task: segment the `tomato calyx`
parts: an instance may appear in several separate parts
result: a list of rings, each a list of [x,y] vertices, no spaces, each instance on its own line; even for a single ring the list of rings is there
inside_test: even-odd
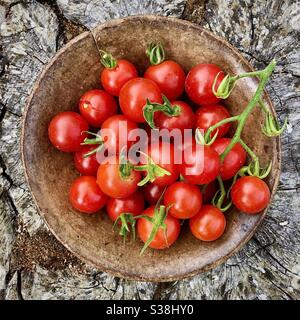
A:
[[[217,138],[218,136],[219,130],[217,129],[213,137],[209,136],[211,135],[207,136],[205,133],[204,136],[199,128],[196,128],[195,133],[195,139],[198,144],[203,145],[209,146],[212,145]]]
[[[228,202],[229,197],[228,194],[225,189],[223,181],[220,175],[217,179],[218,180],[220,189],[216,192],[212,200],[212,204],[216,207],[222,212],[224,212],[228,210],[231,206],[232,205],[232,201],[230,201]],[[225,205],[224,203],[226,199],[227,201],[227,203]]]
[[[216,90],[216,86],[219,76],[221,73],[220,71],[215,78],[213,83],[212,90],[214,94],[217,98],[226,99],[229,97],[234,88],[236,84],[237,78],[237,76],[232,76],[226,75]]]
[[[111,69],[115,68],[117,65],[117,60],[112,56],[113,55],[102,50],[99,50],[101,64],[106,68]]]
[[[86,133],[95,137],[96,138],[85,138],[81,145],[97,145],[99,146],[89,152],[83,155],[83,158],[86,158],[99,151],[104,147],[104,143],[102,137],[99,135],[89,131],[85,131],[82,133]]]
[[[153,65],[157,65],[161,63],[165,60],[165,54],[164,49],[161,43],[157,43],[153,42],[147,47],[146,51],[146,55],[149,57],[150,64]]]
[[[248,166],[245,166],[240,169],[240,171],[236,174],[243,175],[246,173],[249,175],[259,177],[257,178],[263,179],[267,177],[271,170],[272,166],[272,160],[267,167],[263,168],[262,169],[259,162],[259,158],[256,155],[246,143],[245,143],[241,138],[239,142],[244,149],[250,156],[252,159]]]
[[[167,207],[163,205],[160,205],[160,199],[154,209],[154,216],[152,217],[145,215],[136,216],[135,218],[142,218],[147,220],[153,224],[153,227],[149,236],[143,247],[140,252],[140,255],[143,255],[145,251],[153,240],[160,228],[163,230],[166,243],[169,248],[169,245],[167,239],[167,226],[165,222],[170,207],[171,206]]]
[[[152,129],[156,129],[156,127],[154,121],[154,113],[158,111],[159,111],[170,117],[176,117],[180,115],[181,111],[181,107],[177,105],[172,105],[170,101],[168,100],[166,96],[162,95],[163,103],[164,104],[155,103],[151,103],[148,98],[146,101],[146,104],[143,109],[143,112],[144,118],[148,124]]]
[[[139,152],[145,156],[147,160],[147,164],[139,165],[133,165],[130,161],[126,159],[125,154],[121,151],[120,158],[119,172],[122,179],[126,179],[130,177],[131,173],[132,170],[139,171],[146,171],[147,173],[146,175],[137,185],[141,187],[145,185],[146,183],[150,182],[152,183],[156,178],[161,177],[165,175],[171,175],[171,173],[158,165],[154,162],[152,158],[140,150]]]
[[[258,159],[258,157],[256,161],[251,161],[248,166],[243,166],[236,174],[233,179],[231,185],[228,190],[227,193],[227,197],[229,197],[231,192],[232,188],[236,182],[239,177],[242,177],[247,175],[256,177],[260,179],[265,179],[269,174],[271,170],[272,166],[272,160],[269,164],[269,165],[264,168],[261,168]]]
[[[166,175],[170,176],[172,174],[171,173],[163,168],[156,164],[150,156],[141,151],[139,151],[141,154],[145,156],[147,160],[147,164],[134,166],[135,171],[146,171],[147,175],[138,183],[138,186],[142,186],[149,182],[154,182],[155,179],[162,176]]]
[[[271,113],[267,113],[265,116],[265,121],[263,126],[262,127],[262,132],[268,137],[275,137],[281,135],[286,128],[287,126],[287,118],[286,118],[282,127],[281,128],[277,120]]]
[[[119,235],[123,237],[124,243],[127,237],[129,233],[133,234],[132,235],[132,240],[135,240],[136,236],[136,230],[135,228],[136,224],[136,220],[132,213],[121,213],[114,223],[113,228],[114,229],[115,229],[118,223],[121,222],[120,230],[119,231]]]

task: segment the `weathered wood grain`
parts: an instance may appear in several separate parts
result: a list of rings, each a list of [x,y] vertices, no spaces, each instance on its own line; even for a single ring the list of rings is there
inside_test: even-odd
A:
[[[167,0],[101,1],[85,0],[81,1],[69,0],[33,0],[25,1],[1,0],[0,5],[0,118],[1,124],[0,167],[0,299],[170,299],[300,299],[300,240],[299,229],[300,213],[299,186],[300,133],[299,92],[300,61],[299,46],[300,10],[296,0],[285,1],[217,0],[210,1],[188,0],[171,1]],[[160,284],[134,282],[118,279],[83,264],[66,251],[48,232],[37,212],[27,188],[20,159],[19,146],[21,118],[28,95],[43,66],[61,46],[83,30],[110,19],[137,13],[150,13],[179,16],[198,23],[225,38],[240,50],[255,67],[262,67],[274,57],[278,62],[278,67],[268,87],[281,120],[288,114],[289,126],[282,139],[283,166],[279,189],[266,219],[254,237],[241,251],[218,268],[190,279],[174,283]]]

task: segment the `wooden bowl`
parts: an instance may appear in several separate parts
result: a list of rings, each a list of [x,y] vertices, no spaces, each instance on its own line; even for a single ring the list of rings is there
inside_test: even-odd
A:
[[[139,253],[141,246],[141,241],[123,243],[113,231],[111,222],[104,212],[90,216],[78,213],[72,209],[68,199],[69,188],[72,180],[79,175],[74,168],[72,155],[57,151],[50,143],[48,139],[47,129],[50,119],[59,112],[67,110],[78,110],[78,102],[81,95],[87,90],[100,87],[99,76],[102,67],[100,63],[97,48],[90,32],[84,32],[60,50],[44,69],[32,92],[26,109],[22,137],[22,146],[23,160],[30,189],[37,206],[48,227],[61,243],[82,260],[116,276],[131,279],[150,281],[168,281],[182,279],[217,266],[242,247],[250,238],[265,216],[267,209],[261,214],[251,216],[239,212],[233,208],[227,215],[228,222],[225,234],[217,241],[209,243],[202,242],[194,238],[185,224],[178,241],[171,248],[161,251],[149,250],[141,257]],[[164,45],[169,59],[173,59],[180,63],[186,71],[199,63],[216,63],[227,73],[235,74],[252,70],[240,53],[226,42],[199,26],[182,20],[152,16],[134,16],[123,19],[110,21],[97,27],[93,30],[98,46],[116,56],[128,59],[138,66],[141,75],[148,65],[144,47],[152,41],[161,41]],[[264,121],[260,110],[255,110],[249,118],[242,137],[261,159],[263,165],[273,160],[273,169],[267,181],[273,196],[277,186],[280,169],[280,139],[268,139],[260,132],[260,124]],[[232,114],[239,114],[245,107],[256,89],[257,80],[248,78],[239,81],[231,96],[225,103]],[[266,94],[265,98],[274,112],[271,102]]]

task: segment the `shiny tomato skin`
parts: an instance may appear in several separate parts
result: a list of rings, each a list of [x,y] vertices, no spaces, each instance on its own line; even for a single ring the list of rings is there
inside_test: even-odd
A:
[[[90,214],[98,212],[102,208],[107,204],[108,198],[100,189],[96,182],[96,178],[92,176],[81,176],[74,180],[71,186],[69,195],[70,201],[73,207],[77,210],[81,212]]]
[[[250,214],[255,214],[260,212],[266,208],[270,201],[270,192],[269,188],[265,182],[257,177],[253,176],[246,176],[239,178],[233,186],[231,192],[231,197],[234,205],[240,210],[245,213]]]
[[[141,123],[146,122],[143,115],[143,109],[146,103],[147,98],[151,102],[162,103],[162,99],[161,92],[159,88],[155,82],[149,79],[141,78],[136,78],[127,82],[121,89],[119,97],[119,101],[120,107],[125,116],[129,119],[133,121]]]
[[[129,177],[125,178],[121,177],[119,170],[119,159],[115,156],[111,156],[105,161],[101,163],[98,169],[97,174],[97,182],[100,188],[104,193],[110,197],[119,199],[126,198],[133,194],[138,188],[137,184],[141,180],[141,176],[140,172],[132,170]]]
[[[109,94],[103,90],[95,89],[87,91],[80,99],[79,108],[80,114],[86,119],[90,126],[94,127],[99,128],[104,121],[112,115],[116,114],[117,110],[117,104],[114,98]]]
[[[51,121],[48,127],[48,135],[50,140],[54,147],[61,151],[66,152],[78,152],[81,148],[81,144],[88,134],[84,133],[89,127],[87,121],[79,114],[75,112],[69,111],[61,112],[54,116]]]
[[[215,88],[216,90],[225,76],[222,70],[217,66],[213,64],[198,64],[190,70],[186,78],[185,86],[185,90],[190,99],[194,102],[199,105],[212,105],[217,103],[221,100],[215,96],[212,90],[213,85],[215,77],[219,74],[216,84]]]
[[[101,73],[100,80],[103,87],[108,93],[114,96],[119,96],[121,89],[125,83],[132,79],[137,77],[138,73],[136,68],[130,61],[123,59],[117,60],[117,66],[114,68],[104,68]]]
[[[243,148],[240,143],[238,143],[234,145],[234,146],[225,158],[221,166],[220,173],[222,180],[226,180],[230,179],[235,176],[235,175],[244,164],[245,164],[247,156],[246,152]],[[231,139],[229,138],[218,138],[211,146],[212,150],[213,149],[220,155],[223,153],[231,141]]]
[[[186,144],[183,149],[182,162],[179,166],[179,170],[185,181],[192,184],[197,184],[201,185],[209,183],[216,179],[219,174],[221,164],[219,156],[210,146],[200,146],[193,140],[191,144]],[[200,148],[200,154],[197,155],[197,148]]]
[[[151,205],[155,205],[158,201],[162,194],[165,188],[166,187],[156,185],[156,184],[151,183],[147,183],[143,188],[143,193],[146,201]]]
[[[133,134],[133,130],[138,128],[137,124],[131,120],[129,120],[126,116],[119,114],[112,116],[104,121],[102,125],[101,130],[107,130],[107,135],[105,138],[103,135],[105,146],[110,154],[119,154],[123,147],[127,147],[127,151],[136,141],[136,139]]]
[[[164,169],[168,171],[171,175],[165,175],[157,178],[152,182],[159,186],[164,186],[169,185],[173,183],[177,180],[179,176],[178,167],[175,163],[174,152],[174,147],[172,143],[162,141],[157,142],[153,142],[149,145],[143,150],[144,153],[151,157],[155,164]],[[141,164],[147,164],[147,159],[142,154],[141,159]]]
[[[108,200],[107,207],[107,213],[111,220],[114,221],[123,213],[129,213],[135,216],[140,214],[143,212],[144,208],[144,199],[143,195],[141,191],[137,190],[137,191],[128,197],[127,198],[119,199],[111,198]]]
[[[200,190],[198,186],[190,184],[183,182],[175,182],[167,188],[165,192],[163,201],[165,206],[167,207],[171,206],[169,210],[169,214],[178,219],[187,219],[191,218],[196,215],[199,211],[202,205],[202,195]]]
[[[185,73],[183,69],[177,62],[171,60],[167,60],[157,65],[149,66],[144,74],[145,78],[152,80],[158,85],[162,93],[170,100],[174,100],[181,96],[184,90],[185,80]]]
[[[177,116],[171,117],[167,115],[166,115],[162,112],[159,113],[155,121],[157,128],[162,129],[167,129],[171,131],[173,129],[180,129],[183,133],[184,129],[190,129],[194,127],[195,118],[194,113],[191,107],[186,103],[182,101],[175,101],[171,103],[172,105],[173,106],[178,105],[181,109],[181,113]]]
[[[225,107],[219,104],[214,105],[206,106],[205,106],[198,108],[195,114],[195,128],[203,129],[205,133],[209,128],[210,127],[223,120],[230,117],[230,113],[229,112]],[[220,138],[223,137],[228,132],[231,126],[230,122],[223,125],[222,125],[215,130],[210,134],[212,138],[215,134],[218,129],[218,135],[216,136]]]
[[[223,213],[217,208],[211,205],[203,205],[200,211],[194,217],[189,220],[190,229],[193,235],[198,239],[204,241],[214,241],[221,237],[225,230],[226,224],[226,219]]]
[[[171,246],[177,239],[179,235],[181,226],[179,220],[175,218],[168,214],[164,222],[167,227],[166,236],[165,238],[164,231],[160,228],[152,241],[149,246],[150,248],[157,249],[164,249]],[[139,218],[137,224],[137,232],[141,240],[145,243],[148,239],[152,230],[153,226],[152,222],[149,221],[144,218]],[[153,218],[154,212],[154,205],[145,210],[142,214]]]
[[[93,154],[87,157],[84,157],[84,155],[91,151],[95,149],[95,146],[83,146],[80,150],[75,153],[74,154],[74,163],[77,170],[83,175],[96,176],[99,165],[99,164],[96,158],[96,153]]]

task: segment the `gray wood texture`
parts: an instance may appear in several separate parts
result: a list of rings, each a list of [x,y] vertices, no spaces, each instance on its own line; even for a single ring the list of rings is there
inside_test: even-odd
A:
[[[0,299],[292,299],[300,299],[300,236],[299,229],[300,213],[299,186],[300,144],[300,101],[299,97],[300,57],[300,8],[296,0],[274,1],[226,0],[156,0],[81,0],[30,0],[26,1],[0,0],[0,236]],[[278,62],[278,66],[268,86],[269,91],[281,121],[288,115],[289,119],[288,127],[282,138],[282,172],[279,188],[267,217],[250,242],[238,253],[218,268],[183,281],[159,284],[129,281],[116,278],[84,264],[67,251],[47,230],[34,205],[24,178],[19,148],[22,114],[29,93],[42,68],[58,49],[79,33],[104,21],[129,15],[147,13],[180,17],[199,24],[223,37],[240,50],[255,68],[262,68],[274,57]]]

